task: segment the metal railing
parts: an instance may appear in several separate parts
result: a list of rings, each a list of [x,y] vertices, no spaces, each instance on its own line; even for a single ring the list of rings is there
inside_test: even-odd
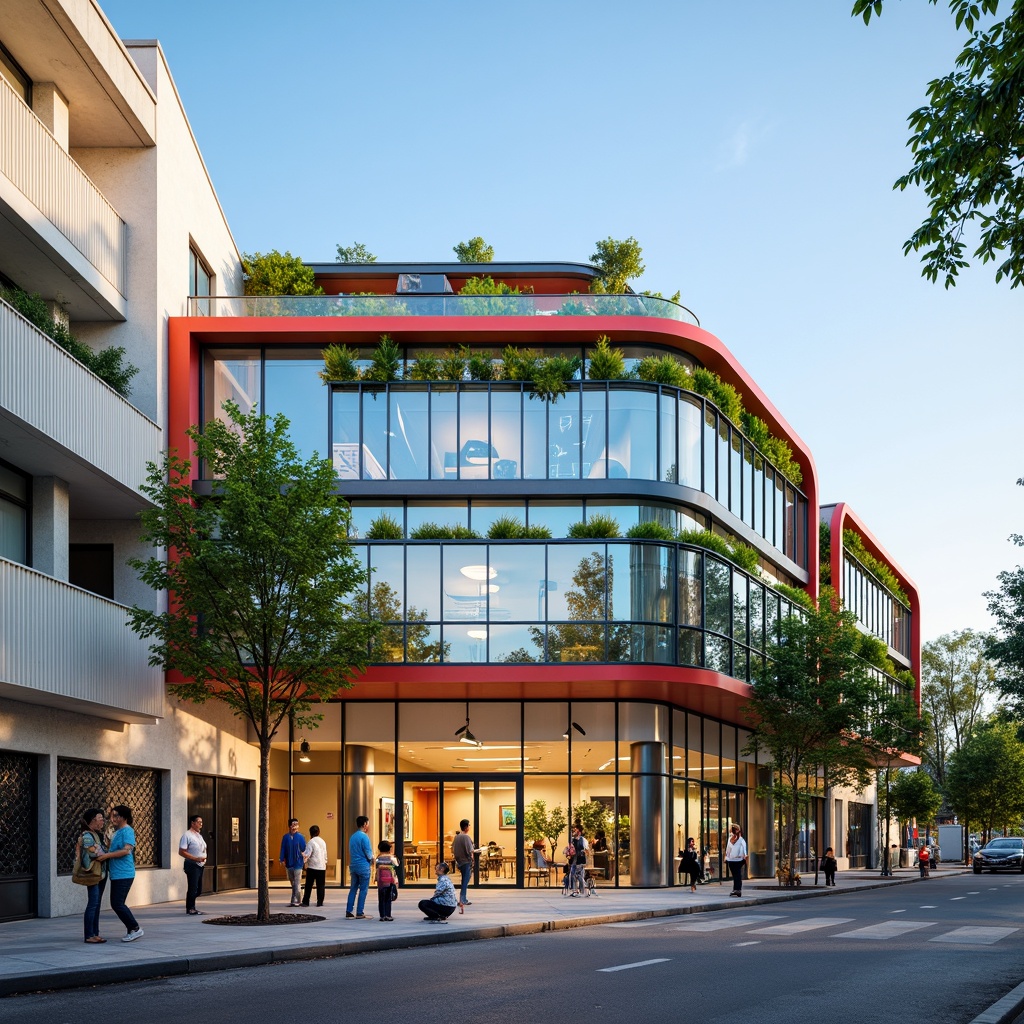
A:
[[[512,295],[490,296],[401,294],[396,295],[264,296],[233,296],[195,297],[189,298],[189,315],[224,317],[340,317],[423,316],[458,317],[481,316],[624,316],[668,319],[699,326],[698,318],[687,308],[667,299],[643,295],[560,294],[556,295]]]
[[[0,76],[0,170],[82,254],[123,297],[126,293],[127,267],[127,226],[101,192],[8,83]]]

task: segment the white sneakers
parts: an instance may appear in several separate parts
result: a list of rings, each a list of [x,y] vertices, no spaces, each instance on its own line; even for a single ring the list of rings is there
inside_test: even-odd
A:
[[[143,937],[144,933],[143,929],[140,927],[122,937],[121,941],[126,943],[134,941]]]

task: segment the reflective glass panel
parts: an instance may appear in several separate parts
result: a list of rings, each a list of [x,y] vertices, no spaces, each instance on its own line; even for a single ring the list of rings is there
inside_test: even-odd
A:
[[[547,502],[531,501],[528,508],[529,526],[541,525],[549,528],[553,539],[566,538],[570,525],[584,519],[581,502]]]
[[[660,420],[659,447],[659,479],[665,482],[675,483],[678,479],[677,435],[676,421],[678,402],[677,392],[673,389],[666,389],[659,397]]]
[[[546,403],[523,395],[523,477],[529,479],[547,479],[549,464],[547,440],[547,424]]]
[[[450,621],[482,622],[486,620],[488,599],[496,570],[487,561],[487,550],[484,545],[468,544],[445,546],[443,553],[444,620]],[[446,642],[450,639],[446,633]]]
[[[404,620],[405,605],[404,600],[404,571],[405,567],[404,546],[398,545],[369,544],[370,574],[371,616],[383,622]]]
[[[704,459],[703,469],[704,475],[704,483],[703,490],[713,497],[717,495],[717,419],[716,414],[710,404],[705,404],[703,437]]]
[[[732,593],[733,601],[733,629],[732,634],[735,639],[742,643],[747,643],[747,577],[739,571],[733,571]]]
[[[457,480],[458,467],[457,397],[455,391],[432,388],[430,395],[430,416],[431,422],[430,451],[431,479]]]
[[[204,354],[204,385],[205,403],[204,420],[224,417],[223,404],[228,400],[238,405],[242,413],[248,414],[258,404],[262,409],[262,401],[260,381],[261,363],[259,352],[254,353],[250,350],[207,350]]]
[[[651,390],[625,389],[609,392],[609,457],[607,467],[607,477],[626,476],[633,479],[657,480],[657,393]]]
[[[346,703],[344,705],[344,721],[346,752],[345,768],[351,771],[357,764],[359,772],[372,771],[394,771],[395,732],[395,706],[392,702],[370,703]],[[359,748],[349,751],[349,747]]]
[[[546,595],[545,578],[545,549],[543,545],[518,543],[505,545],[493,544],[489,547],[490,564],[495,573],[490,582],[490,609],[489,614],[491,622],[508,621],[543,622],[544,599]]]
[[[392,392],[390,396],[390,430],[391,434],[390,457],[391,479],[423,480],[429,478],[429,434],[428,395],[425,387],[411,389],[407,387]]]
[[[407,546],[407,614],[410,619],[415,615],[427,620],[437,620],[441,619],[440,608],[440,546],[429,544],[415,544]]]
[[[300,350],[290,350],[286,352],[268,352],[265,367],[265,391],[263,410],[268,415],[284,414],[290,422],[289,435],[303,461],[312,458],[314,453],[325,458],[328,451],[327,425],[325,420],[330,393],[318,376],[318,371],[323,368],[323,359],[319,352]]]
[[[460,479],[475,480],[485,480],[489,478],[491,465],[497,461],[497,449],[490,444],[487,391],[478,385],[465,385],[460,395],[459,444],[458,470]]]
[[[679,564],[677,577],[678,581],[678,623],[698,627],[702,626],[702,553],[679,548]]]
[[[606,392],[603,386],[599,389],[585,384],[582,397],[581,441],[582,461],[580,474],[582,478],[605,478],[607,474],[606,431],[607,423],[607,405]]]
[[[550,545],[548,551],[548,619],[553,621],[566,619],[601,620],[605,619],[605,593],[606,575],[603,543],[581,543]]]
[[[360,401],[358,392],[351,390],[335,390],[332,395],[333,409],[332,413],[333,423],[332,456],[335,475],[340,479],[361,479],[360,454],[360,434],[359,415]]]
[[[363,479],[382,480],[388,479],[387,467],[388,463],[388,398],[384,387],[373,387],[363,390],[362,395]]]
[[[525,526],[526,521],[526,508],[525,501],[493,502],[483,502],[474,500],[470,510],[471,528],[481,536],[486,537],[488,532],[495,520],[507,517],[516,519]]]
[[[567,394],[556,402],[548,403],[549,479],[576,479],[580,478],[581,449],[580,392],[571,388]]]
[[[491,394],[491,423],[492,437],[491,442],[497,453],[497,461],[493,464],[492,473],[495,479],[519,479],[522,475],[522,409],[523,395],[518,385],[514,390],[494,384]]]
[[[489,661],[493,663],[526,663],[544,660],[544,644],[543,631],[531,626],[523,625],[505,625],[491,623],[488,628],[489,638]]]
[[[702,485],[700,469],[701,457],[701,424],[702,420],[700,407],[696,400],[681,395],[678,407],[678,470],[677,477],[679,484],[700,490]]]

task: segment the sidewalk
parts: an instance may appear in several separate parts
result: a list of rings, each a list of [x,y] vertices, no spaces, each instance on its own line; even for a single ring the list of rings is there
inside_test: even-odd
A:
[[[259,927],[212,926],[204,923],[211,917],[255,912],[254,889],[202,897],[199,903],[205,916],[186,916],[183,901],[132,907],[146,935],[134,943],[119,942],[124,930],[104,900],[100,931],[109,941],[99,946],[83,943],[81,915],[0,924],[0,995],[205,972],[291,960],[510,936],[614,922],[716,910],[832,895],[917,881],[917,869],[899,869],[888,880],[871,871],[841,872],[837,888],[776,889],[773,879],[745,880],[743,900],[729,898],[729,883],[702,885],[695,894],[683,886],[664,889],[600,889],[594,898],[565,898],[559,888],[489,890],[481,887],[471,891],[472,905],[444,925],[424,923],[415,903],[430,896],[430,889],[402,889],[393,910],[394,923],[377,921],[375,893],[371,890],[366,906],[372,920],[345,919],[346,890],[329,889],[325,907],[302,912],[323,914],[325,920],[317,923]],[[287,912],[288,890],[271,889],[271,912]],[[953,865],[934,873],[947,874],[964,869]]]

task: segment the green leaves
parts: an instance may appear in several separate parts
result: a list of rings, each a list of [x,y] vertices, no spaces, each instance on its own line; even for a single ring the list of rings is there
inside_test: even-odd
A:
[[[246,295],[267,296],[298,295],[324,295],[323,289],[315,284],[315,276],[312,268],[305,265],[301,259],[287,251],[283,254],[275,249],[265,254],[257,252],[242,255],[244,291]]]
[[[617,240],[610,237],[595,243],[595,252],[590,256],[590,260],[600,271],[600,289],[594,289],[613,294],[620,294],[625,292],[629,280],[641,277],[645,270],[642,260],[642,248],[635,238],[631,236],[624,240]]]
[[[467,241],[458,243],[453,247],[453,251],[460,263],[485,263],[493,261],[494,255],[494,248],[486,243],[482,237],[476,236]]]
[[[337,254],[336,262],[343,263],[367,264],[376,262],[377,257],[369,251],[363,243],[359,242],[353,242],[351,246],[343,246],[339,244],[336,247]]]
[[[968,267],[966,235],[977,228],[978,242],[972,255],[983,263],[996,263],[995,281],[1008,279],[1012,288],[1024,283],[1024,65],[1019,57],[1024,50],[1024,0],[1014,0],[1007,18],[982,29],[981,18],[997,14],[999,0],[948,0],[957,27],[971,34],[956,60],[955,70],[928,84],[928,103],[909,116],[914,164],[893,186],[903,191],[911,185],[922,187],[929,201],[928,214],[904,245],[904,254],[921,253],[923,276],[936,283],[941,277],[946,288],[954,286],[960,272]],[[867,21],[881,13],[881,0],[857,0],[852,11]]]

